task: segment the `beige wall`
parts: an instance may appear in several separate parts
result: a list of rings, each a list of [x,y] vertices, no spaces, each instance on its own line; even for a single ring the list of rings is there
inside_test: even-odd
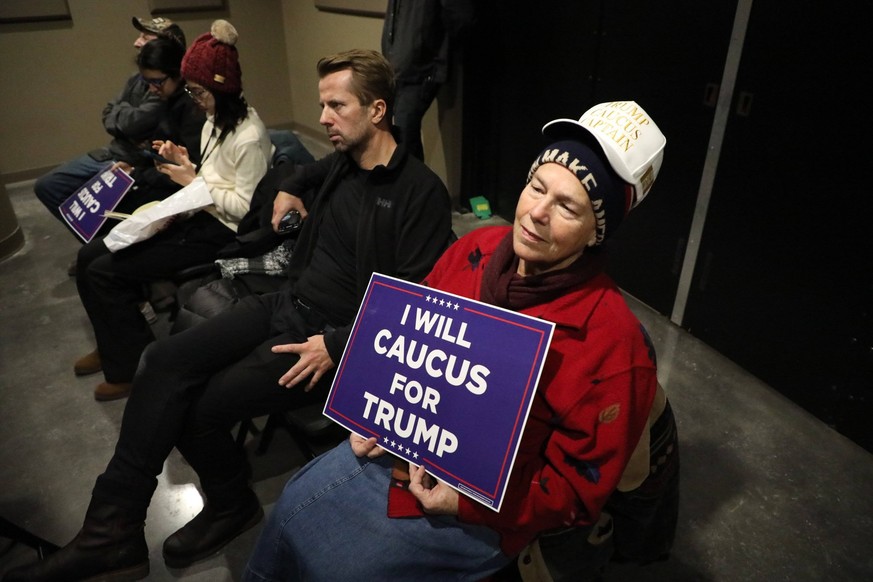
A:
[[[135,72],[133,42],[138,33],[130,24],[131,16],[149,16],[149,0],[68,0],[73,21],[0,25],[0,150],[0,178],[4,183],[33,178],[62,162],[108,142],[100,120],[101,108],[119,92],[127,76]],[[239,47],[246,97],[269,126],[295,127],[317,136],[325,135],[320,127],[315,62],[323,55],[353,47],[379,49],[382,19],[317,11],[312,0],[227,0],[227,11],[170,15],[184,29],[189,42],[208,29],[215,17],[228,18],[240,32]],[[451,87],[445,87],[439,105],[432,107],[424,121],[425,159],[446,182],[453,194],[458,191],[460,160],[460,108],[447,108],[441,103],[461,103]],[[443,143],[443,136],[452,136],[452,144]]]
[[[0,24],[0,80],[5,88],[0,94],[2,129],[0,133],[0,169],[5,181],[31,177],[70,158],[107,143],[108,139],[102,128],[100,117],[102,107],[120,91],[127,77],[135,71],[133,42],[138,34],[129,21],[133,15],[149,16],[149,0],[112,1],[98,0],[68,0],[73,21],[54,23]],[[174,16],[190,41],[207,30],[214,17],[227,17],[237,28],[246,95],[268,125],[288,124],[293,118],[280,0],[229,0],[226,13],[191,13]]]
[[[381,18],[324,12],[316,9],[313,0],[283,0],[287,56],[292,82],[292,103],[295,125],[309,132],[324,133],[318,122],[320,111],[318,104],[316,62],[321,56],[352,48],[366,48],[379,50],[383,20]],[[460,106],[461,98],[453,84],[444,87],[438,102],[431,107],[423,121],[423,140],[426,162],[446,183],[456,201],[460,187]],[[444,136],[452,136],[451,143],[443,143]],[[450,107],[444,105],[451,102],[457,105]]]

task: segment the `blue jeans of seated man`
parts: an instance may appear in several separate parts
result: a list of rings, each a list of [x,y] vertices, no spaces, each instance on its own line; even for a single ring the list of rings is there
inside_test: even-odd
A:
[[[37,197],[55,217],[63,222],[58,208],[61,203],[74,193],[88,180],[101,171],[111,166],[113,160],[105,161],[97,161],[86,154],[65,163],[37,179],[34,186],[34,190]]]
[[[499,550],[499,534],[486,527],[462,523],[452,516],[393,519],[387,517],[387,500],[394,457],[389,453],[375,459],[357,458],[346,441],[306,465],[290,479],[272,511],[261,533],[243,577],[248,582],[307,580],[308,582],[358,580],[408,580],[418,582],[477,581],[497,571],[511,560]]]

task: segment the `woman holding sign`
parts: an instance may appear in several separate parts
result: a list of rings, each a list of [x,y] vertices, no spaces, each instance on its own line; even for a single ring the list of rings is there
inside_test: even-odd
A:
[[[601,570],[611,555],[643,563],[666,557],[672,545],[678,506],[678,452],[673,414],[658,383],[653,345],[612,280],[604,272],[603,245],[629,211],[647,195],[661,166],[665,139],[651,118],[633,101],[597,104],[577,120],[556,120],[544,126],[544,134],[554,141],[536,157],[518,202],[513,226],[479,228],[452,245],[425,279],[427,286],[553,322],[556,327],[499,513],[426,474],[426,466],[406,466],[377,445],[376,439],[356,436],[305,466],[290,480],[267,522],[248,565],[245,580],[480,580],[500,571],[523,552],[525,568],[547,568],[550,552],[561,553],[563,574],[576,581]]]
[[[153,331],[137,307],[145,300],[143,289],[147,282],[169,279],[186,267],[212,262],[221,248],[233,241],[240,221],[247,212],[256,186],[268,169],[272,146],[265,126],[243,97],[236,30],[228,21],[218,20],[213,23],[211,32],[203,34],[192,43],[182,60],[181,72],[186,84],[184,91],[207,116],[201,132],[199,157],[171,141],[154,141],[154,152],[165,160],[155,162],[157,170],[182,187],[206,187],[213,203],[189,216],[175,218],[170,226],[148,239],[111,253],[102,238],[87,243],[78,253],[76,280],[80,297],[94,329],[98,349],[78,359],[73,368],[77,376],[103,372],[106,379],[95,388],[96,400],[110,400],[127,397],[142,351],[154,338]]]

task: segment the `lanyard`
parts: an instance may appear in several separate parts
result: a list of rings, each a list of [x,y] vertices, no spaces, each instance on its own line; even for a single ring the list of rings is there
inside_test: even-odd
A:
[[[213,127],[208,140],[201,152],[201,157],[197,172],[198,174],[208,158],[223,141],[225,134],[224,129],[220,134],[210,150],[209,148],[210,144],[215,137],[215,125]]]

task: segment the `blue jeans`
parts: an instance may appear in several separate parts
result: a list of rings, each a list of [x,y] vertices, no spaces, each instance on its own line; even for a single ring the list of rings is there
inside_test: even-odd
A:
[[[450,516],[392,519],[387,517],[387,499],[394,456],[387,454],[374,460],[356,457],[347,440],[309,463],[290,479],[262,531],[244,574],[244,580],[252,582],[305,580],[309,582],[328,581],[408,580],[417,582],[478,581],[497,571],[511,560],[500,551],[498,533],[486,527],[462,523]]]
[[[299,165],[313,162],[316,160],[293,132],[289,130],[282,130],[268,129],[269,136],[272,143],[276,148],[271,163],[272,167],[278,165],[288,162]]]
[[[88,180],[98,173],[111,165],[114,161],[97,161],[86,154],[63,164],[37,179],[34,188],[37,197],[56,218],[63,222],[58,206],[72,195]]]

